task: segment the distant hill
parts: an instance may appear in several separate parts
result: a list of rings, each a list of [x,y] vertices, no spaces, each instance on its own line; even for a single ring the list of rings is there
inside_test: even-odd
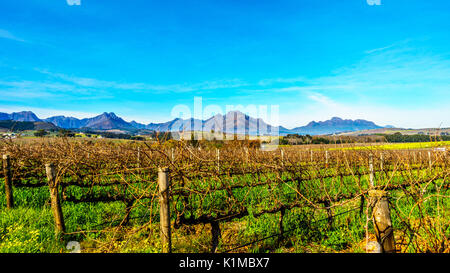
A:
[[[265,135],[307,134],[312,135],[332,134],[384,128],[370,121],[359,119],[355,120],[343,119],[337,117],[324,121],[313,121],[305,126],[297,127],[293,129],[288,129],[281,126],[272,126],[260,118],[254,118],[239,111],[231,111],[224,115],[218,114],[205,120],[193,119],[183,119],[177,118],[167,122],[143,124],[135,121],[128,122],[117,116],[113,113],[104,112],[103,114],[90,118],[79,119],[74,117],[56,116],[51,117],[41,120],[32,111],[25,111],[10,114],[4,113],[0,113],[0,120],[9,120],[51,123],[58,127],[66,129],[86,129],[108,131],[113,130],[117,130],[133,132],[140,131],[150,131],[171,132],[192,131],[221,132],[234,134]]]
[[[0,128],[5,130],[17,132],[17,131],[34,130],[38,130],[42,129],[47,130],[56,130],[61,129],[51,123],[39,121],[38,122],[24,121],[4,120],[0,120]]]
[[[274,135],[280,133],[289,133],[290,131],[283,127],[278,127],[267,124],[261,118],[257,119],[238,111],[229,111],[226,115],[218,114],[206,120],[194,119],[179,119],[179,118],[163,123],[150,123],[145,128],[151,130],[165,132],[169,131],[173,132],[188,131],[199,131],[210,132],[212,131],[233,134],[266,135]]]
[[[308,125],[292,129],[293,132],[300,134],[321,135],[355,131],[383,128],[370,121],[359,119],[356,120],[346,119],[345,120],[338,117],[334,117],[329,120],[316,122],[314,121],[310,122]]]
[[[82,128],[83,127],[94,129],[102,130],[121,129],[127,130],[128,129],[137,129],[134,127],[129,123],[123,120],[122,118],[118,117],[113,113],[112,112],[108,113],[107,114],[106,112],[102,114],[93,118],[90,118],[81,120],[83,124]]]
[[[224,115],[218,114],[204,121],[204,125],[205,131],[209,131],[213,130],[228,133],[244,134],[255,135],[270,135],[278,133],[279,127],[273,126],[266,123],[260,118],[254,118],[239,111],[231,111]]]
[[[129,124],[135,128],[140,129],[146,129],[147,126],[144,124],[139,123],[133,120],[134,121],[129,122],[131,123]]]
[[[118,117],[113,113],[106,113],[106,112],[98,116],[92,118],[78,119],[73,117],[57,116],[51,117],[44,120],[50,122],[54,124],[59,127],[67,129],[73,129],[88,128],[96,130],[103,130],[120,129],[124,130],[137,129],[132,124],[125,121],[122,118]]]
[[[34,124],[34,130],[38,130],[42,129],[47,130],[57,130],[62,129],[49,122],[38,122],[40,121],[32,123]]]
[[[83,122],[80,120],[76,118],[72,117],[59,116],[56,116],[52,117],[45,119],[47,122],[51,122],[53,124],[59,127],[67,129],[72,128],[79,128],[83,127]]]
[[[0,120],[8,120],[21,121],[34,122],[41,121],[33,112],[29,111],[24,111],[20,112],[14,112],[10,114],[4,113],[0,113]]]
[[[162,123],[152,123],[148,124],[145,128],[150,130],[163,132],[180,131],[189,131],[191,127],[194,128],[199,128],[199,126],[194,126],[199,123],[197,122],[201,122],[201,121],[194,119],[187,119],[185,120],[177,118],[170,121]]]
[[[44,126],[44,124],[49,123],[61,128],[70,129],[77,129],[85,127],[96,130],[105,130],[118,129],[129,130],[136,129],[132,124],[125,121],[122,118],[118,117],[113,113],[104,113],[98,116],[92,118],[78,119],[73,117],[57,116],[51,117],[43,120],[38,118],[33,112],[29,111],[24,111],[20,112],[15,112],[10,114],[4,113],[0,113],[0,120],[9,120],[29,122],[41,122],[40,126]]]

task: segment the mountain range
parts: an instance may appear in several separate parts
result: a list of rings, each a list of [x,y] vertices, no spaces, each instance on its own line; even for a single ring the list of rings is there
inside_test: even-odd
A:
[[[0,132],[5,132],[12,131],[14,132],[28,130],[58,130],[59,128],[53,124],[48,122],[36,121],[37,122],[29,121],[25,121],[5,120],[0,120]]]
[[[370,121],[359,119],[354,120],[346,119],[345,120],[337,117],[334,117],[329,120],[325,121],[318,121],[320,122],[311,121],[308,125],[291,129],[295,132],[299,134],[308,134],[313,135],[330,134],[342,132],[348,132],[374,129],[383,128]]]
[[[165,132],[196,131],[204,131],[208,132],[212,131],[230,133],[256,135],[268,135],[305,134],[316,135],[331,134],[383,128],[370,121],[359,119],[355,120],[345,119],[334,117],[329,120],[323,121],[313,121],[305,126],[298,127],[290,129],[280,126],[273,126],[265,122],[260,118],[254,118],[239,111],[231,111],[224,115],[218,114],[206,120],[194,119],[183,119],[177,118],[167,122],[143,124],[135,121],[128,122],[117,116],[113,112],[103,114],[90,118],[79,119],[74,117],[59,116],[55,116],[44,119],[39,119],[32,111],[21,111],[23,112],[5,113],[0,113],[0,120],[28,121],[33,122],[47,122],[61,128],[70,129],[81,129],[85,128],[95,130],[119,130],[130,131],[147,130]]]
[[[44,121],[52,123],[57,126],[62,128],[69,129],[74,129],[87,128],[99,130],[113,130],[111,129],[127,130],[140,129],[135,126],[131,123],[126,122],[121,118],[117,116],[113,113],[106,113],[90,118],[78,119],[73,117],[57,116],[52,117],[42,120]]]

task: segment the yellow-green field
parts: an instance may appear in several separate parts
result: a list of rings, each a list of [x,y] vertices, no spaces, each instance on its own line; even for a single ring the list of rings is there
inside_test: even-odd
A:
[[[450,146],[450,141],[441,141],[439,142],[426,142],[404,143],[395,143],[376,145],[355,146],[351,147],[332,148],[329,150],[368,150],[366,149],[373,150],[394,150],[417,149],[425,149],[430,148],[445,147]]]

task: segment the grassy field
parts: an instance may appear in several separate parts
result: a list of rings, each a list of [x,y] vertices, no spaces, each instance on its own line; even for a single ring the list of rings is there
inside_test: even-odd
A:
[[[441,147],[447,147],[447,149],[450,145],[450,141],[440,141],[438,142],[424,142],[402,143],[379,144],[371,145],[366,145],[349,147],[335,148],[330,148],[330,150],[340,150],[338,149],[345,150],[405,150],[412,149],[410,150],[421,149],[427,149]]]

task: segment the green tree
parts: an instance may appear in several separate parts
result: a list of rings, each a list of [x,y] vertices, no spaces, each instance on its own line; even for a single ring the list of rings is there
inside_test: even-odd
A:
[[[59,131],[57,135],[59,137],[75,137],[75,133],[69,130],[63,129],[59,130]]]
[[[43,129],[41,129],[39,130],[35,132],[34,131],[34,136],[38,137],[42,137],[48,134],[48,132]]]

